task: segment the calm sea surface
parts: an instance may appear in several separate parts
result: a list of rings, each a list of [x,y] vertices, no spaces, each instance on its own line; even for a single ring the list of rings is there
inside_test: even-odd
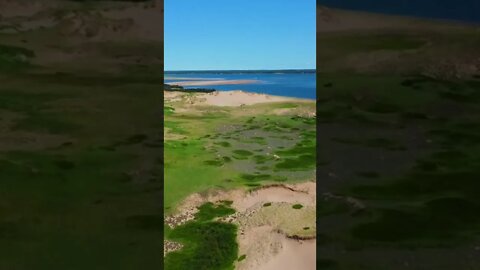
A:
[[[184,88],[211,88],[222,91],[237,90],[283,96],[312,99],[316,98],[316,72],[283,72],[279,71],[266,73],[262,72],[257,73],[253,72],[244,73],[240,72],[214,72],[210,73],[206,72],[166,72],[165,79],[166,84],[177,81],[185,81],[185,78],[195,78],[215,80],[256,80],[260,81],[251,84],[225,85],[193,86]]]

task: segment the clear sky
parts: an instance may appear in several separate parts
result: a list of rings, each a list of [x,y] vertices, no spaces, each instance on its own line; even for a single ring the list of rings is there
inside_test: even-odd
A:
[[[165,29],[165,70],[243,70],[266,69],[314,69],[316,61],[316,0],[164,0]]]

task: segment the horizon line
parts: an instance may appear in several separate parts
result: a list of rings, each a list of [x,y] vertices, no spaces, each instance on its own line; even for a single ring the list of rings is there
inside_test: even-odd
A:
[[[164,72],[176,72],[195,71],[220,71],[295,71],[306,70],[313,71],[317,69],[315,68],[292,68],[290,69],[192,69],[172,70],[164,70]]]

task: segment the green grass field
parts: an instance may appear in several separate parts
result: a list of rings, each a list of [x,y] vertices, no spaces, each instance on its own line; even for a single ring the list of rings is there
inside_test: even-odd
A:
[[[182,94],[184,99],[166,99],[165,111],[165,211],[167,215],[177,213],[177,208],[188,196],[196,194],[202,196],[212,192],[236,189],[252,189],[274,183],[291,183],[315,180],[315,122],[313,118],[305,116],[306,112],[314,112],[315,102],[296,101],[281,103],[273,103],[250,105],[245,107],[192,106],[187,100],[197,94]],[[237,225],[211,220],[216,216],[230,215],[228,205],[214,207],[208,203],[198,208],[199,212],[195,219],[172,229],[165,225],[166,239],[184,244],[180,250],[168,253],[165,258],[166,269],[233,269],[235,262],[245,260],[238,253],[238,245],[236,241]],[[280,109],[289,109],[288,113],[282,116],[276,112]]]
[[[314,178],[313,170],[315,159],[315,123],[306,118],[298,117],[276,115],[272,112],[283,104],[268,104],[264,105],[252,105],[247,115],[241,115],[238,108],[223,108],[208,106],[191,113],[177,113],[169,108],[165,118],[166,127],[170,131],[168,136],[186,136],[185,139],[166,140],[165,145],[165,205],[167,213],[173,211],[176,205],[189,195],[198,192],[203,192],[213,188],[222,189],[229,189],[237,187],[253,187],[269,183],[288,181],[300,181]],[[300,105],[307,110],[314,110],[314,102]],[[284,157],[280,161],[273,158],[275,154]],[[287,138],[277,138],[286,134]]]
[[[217,269],[221,270],[226,269],[233,269],[232,264],[238,258],[238,246],[236,242],[237,229],[236,225],[218,222],[212,219],[232,214],[236,211],[224,204],[214,205],[211,203],[205,203],[199,207],[199,212],[196,214],[195,219],[175,228],[169,232],[168,238],[185,244],[185,247],[179,251],[169,254],[165,259],[165,269]]]

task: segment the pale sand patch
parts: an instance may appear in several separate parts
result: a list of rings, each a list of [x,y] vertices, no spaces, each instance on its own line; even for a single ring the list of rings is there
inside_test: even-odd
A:
[[[184,92],[172,91],[164,91],[164,99],[167,100],[174,98],[177,98],[185,94]]]
[[[268,95],[264,94],[252,93],[246,92],[239,90],[233,91],[217,91],[210,93],[203,93],[198,95],[199,100],[197,104],[209,105],[220,106],[233,106],[252,105],[262,103],[276,102],[299,101],[305,101],[307,100],[285,97]]]
[[[240,233],[237,238],[239,245],[239,255],[246,255],[246,259],[236,264],[236,270],[271,270],[294,269],[311,270],[315,269],[315,262],[316,244],[315,240],[296,240],[288,238],[285,233],[293,233],[305,226],[315,227],[316,185],[314,181],[299,184],[271,187],[251,192],[239,200],[234,200],[233,206],[243,215],[236,222],[239,226]],[[304,209],[296,210],[291,209],[291,205],[297,203],[304,205]],[[272,203],[272,206],[264,207],[264,203]],[[315,230],[309,232],[310,235],[315,235],[316,229],[311,228]],[[298,212],[288,214],[289,210]],[[268,218],[273,214],[277,218]],[[296,225],[295,220],[301,222]],[[275,210],[277,206],[281,208]]]
[[[283,202],[288,203],[299,203],[305,205],[316,205],[316,182],[306,182],[301,184],[291,185],[275,186],[261,189],[250,192],[240,198],[234,198],[233,207],[239,211],[244,211],[261,203],[267,202],[274,203],[279,203]]]
[[[278,115],[288,115],[293,114],[291,113],[297,109],[298,108],[280,108],[282,109],[277,109],[273,110],[273,114]]]
[[[283,248],[282,242],[286,237],[278,233],[272,232],[272,228],[268,226],[252,228],[247,234],[243,234],[238,235],[237,240],[239,244],[239,256],[246,255],[245,259],[236,263],[235,268],[237,270],[257,269],[261,265],[265,265],[265,261],[271,261],[276,255],[280,253]]]
[[[228,200],[233,201],[232,207],[236,209],[239,212],[243,212],[249,209],[265,202],[278,203],[282,202],[289,203],[300,203],[306,205],[316,205],[316,182],[312,181],[296,184],[289,184],[277,185],[263,188],[252,191],[247,191],[246,189],[224,190],[211,190],[202,194],[196,193],[189,196],[177,207],[175,212],[184,212],[201,205],[206,202],[215,202]]]
[[[164,91],[164,100],[165,104],[170,103],[180,102],[184,100],[188,93],[176,91]],[[178,109],[178,106],[175,106],[175,111],[179,110]]]
[[[262,103],[285,102],[298,102],[313,103],[315,100],[298,98],[279,96],[247,92],[240,90],[232,90],[230,91],[216,91],[209,93],[191,92],[191,93],[179,91],[164,91],[164,100],[167,102],[175,102],[182,101],[186,104],[193,105],[207,105],[229,107],[237,107],[247,105],[253,105]],[[277,111],[281,113],[286,113],[281,111]],[[188,108],[192,110],[192,107]]]
[[[235,216],[235,222],[242,230],[242,232],[247,232],[258,227],[266,226],[270,226],[272,231],[280,233],[285,236],[296,239],[310,239],[315,237],[316,231],[316,207],[313,205],[305,205],[300,209],[295,209],[291,206],[295,204],[286,202],[276,203],[268,202],[267,206],[263,205],[264,203],[257,205],[257,207],[253,207],[247,211],[239,213]]]
[[[165,141],[178,140],[182,140],[188,138],[184,135],[182,135],[174,133],[170,128],[166,127],[164,129],[164,139]]]
[[[259,83],[262,81],[254,80],[207,80],[201,79],[203,80],[187,81],[180,81],[167,83],[171,85],[186,86],[203,86],[224,85],[229,85],[246,84]]]
[[[272,260],[267,263],[254,269],[263,270],[292,270],[290,269],[312,270],[316,269],[316,240],[298,241],[284,238],[282,241],[282,245],[283,247],[279,254],[276,255]]]

